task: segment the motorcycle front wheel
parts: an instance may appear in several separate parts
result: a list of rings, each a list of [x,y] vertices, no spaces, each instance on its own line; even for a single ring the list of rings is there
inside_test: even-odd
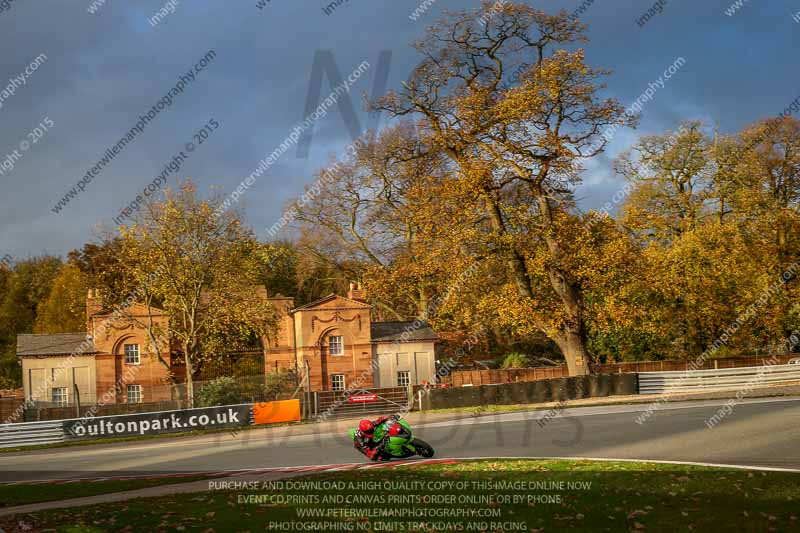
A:
[[[415,450],[418,455],[424,458],[429,458],[434,456],[434,450],[429,444],[424,441],[416,438],[412,440],[411,445]]]

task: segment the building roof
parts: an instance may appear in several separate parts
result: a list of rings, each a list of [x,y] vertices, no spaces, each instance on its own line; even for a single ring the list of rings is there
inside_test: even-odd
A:
[[[296,307],[289,312],[294,313],[295,311],[308,309],[316,307],[326,302],[337,299],[341,300],[350,307],[361,308],[372,307],[365,302],[348,298],[333,293],[301,306]]]
[[[375,322],[371,323],[371,336],[373,342],[410,342],[430,340],[437,340],[437,335],[427,323],[423,322],[418,323],[414,321],[399,321],[397,322]],[[420,325],[417,327],[413,326],[416,323]]]
[[[17,334],[17,356],[36,356],[69,355],[74,354],[81,355],[98,353],[92,341],[88,339],[86,333],[83,332],[79,333],[47,334]]]

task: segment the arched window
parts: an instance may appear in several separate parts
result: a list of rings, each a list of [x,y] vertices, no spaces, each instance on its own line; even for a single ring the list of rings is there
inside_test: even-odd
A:
[[[343,336],[339,335],[328,335],[328,353],[332,356],[339,356],[344,355],[344,340]]]
[[[125,364],[132,365],[138,365],[141,363],[140,352],[140,348],[139,344],[134,343],[126,343],[123,345],[125,358]]]

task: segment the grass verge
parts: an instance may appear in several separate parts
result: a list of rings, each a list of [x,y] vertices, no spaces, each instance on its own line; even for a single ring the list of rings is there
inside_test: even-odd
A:
[[[797,502],[800,495],[800,477],[796,474],[661,464],[551,460],[484,460],[457,463],[410,466],[394,469],[370,469],[295,478],[245,488],[135,500],[0,519],[0,526],[8,532],[51,528],[57,531],[242,531],[255,530],[304,531],[592,531],[798,531]]]
[[[0,508],[43,502],[62,500],[66,498],[75,498],[126,491],[156,486],[188,482],[207,479],[207,476],[194,476],[159,477],[124,480],[116,480],[64,483],[55,484],[45,483],[10,485],[0,485]]]

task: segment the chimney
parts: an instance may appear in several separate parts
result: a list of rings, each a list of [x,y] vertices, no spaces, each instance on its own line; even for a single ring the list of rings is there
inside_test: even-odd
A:
[[[87,335],[93,335],[93,327],[91,317],[95,314],[103,310],[102,298],[99,289],[95,289],[89,288],[87,294],[86,306],[87,320]]]
[[[365,302],[366,300],[366,291],[362,288],[360,283],[356,282],[351,282],[349,286],[348,297],[350,299]]]
[[[268,293],[266,287],[259,285],[258,285],[254,287],[254,291],[257,296],[266,301],[270,299],[268,295]]]
[[[103,309],[102,300],[101,295],[99,289],[94,289],[90,288],[88,291],[86,305],[87,314],[87,318],[89,318]]]

